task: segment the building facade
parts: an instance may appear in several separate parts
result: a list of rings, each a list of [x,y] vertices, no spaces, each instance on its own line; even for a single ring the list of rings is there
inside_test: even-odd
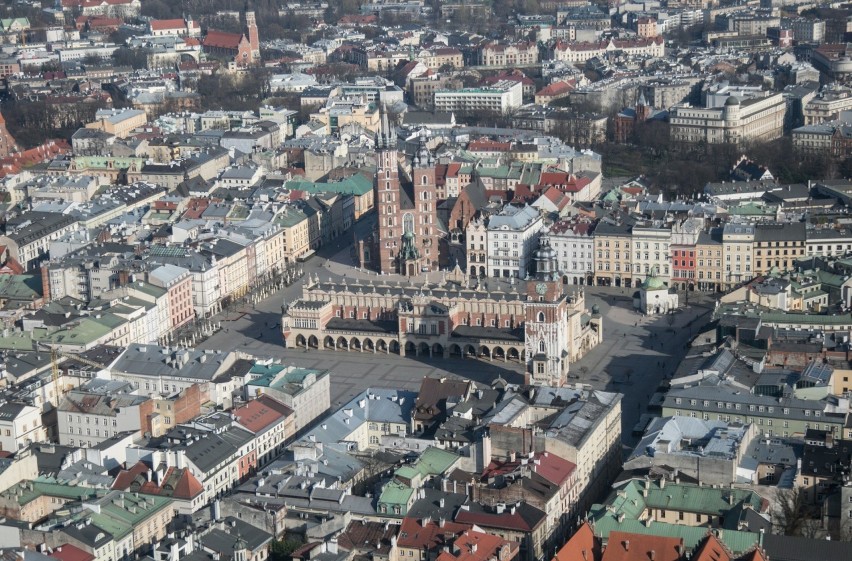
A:
[[[488,87],[474,88],[465,88],[453,90],[435,90],[434,95],[434,107],[436,111],[447,112],[459,112],[484,111],[504,114],[521,106],[523,102],[523,86],[521,82],[510,80],[502,80]]]
[[[730,223],[724,226],[722,235],[724,260],[723,287],[727,289],[749,280],[754,276],[754,272],[752,263],[753,247],[755,236],[755,227],[750,225]]]
[[[593,235],[593,224],[581,221],[576,223],[558,222],[552,225],[547,235],[551,246],[557,254],[558,267],[564,284],[582,285],[593,284],[595,272],[594,267],[594,261],[595,241]]]
[[[532,254],[537,245],[543,219],[535,208],[527,205],[520,207],[508,205],[502,210],[488,219],[486,234],[487,270],[488,276],[508,278],[525,278],[532,262]]]
[[[786,110],[786,103],[781,93],[759,98],[753,98],[742,101],[733,96],[729,97],[724,106],[704,108],[691,106],[687,104],[678,105],[670,109],[670,131],[672,140],[680,142],[718,144],[722,143],[737,144],[749,142],[774,140],[782,135]]]

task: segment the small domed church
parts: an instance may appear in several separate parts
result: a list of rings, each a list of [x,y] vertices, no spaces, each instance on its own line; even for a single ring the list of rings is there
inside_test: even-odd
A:
[[[634,296],[634,305],[639,311],[645,315],[657,315],[673,312],[678,306],[678,295],[675,291],[670,289],[666,283],[657,275],[656,268],[652,268],[649,274],[640,286],[638,291]]]

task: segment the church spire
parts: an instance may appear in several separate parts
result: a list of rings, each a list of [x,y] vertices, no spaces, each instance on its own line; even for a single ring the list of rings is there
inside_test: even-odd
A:
[[[395,148],[396,141],[395,137],[396,135],[394,129],[390,126],[387,111],[386,105],[382,104],[379,109],[380,115],[380,126],[378,136],[377,148],[390,149]]]

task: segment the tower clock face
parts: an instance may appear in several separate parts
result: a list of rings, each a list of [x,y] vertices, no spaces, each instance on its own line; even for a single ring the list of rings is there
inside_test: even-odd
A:
[[[544,295],[547,291],[547,285],[544,283],[538,283],[536,286],[536,292],[540,295]]]

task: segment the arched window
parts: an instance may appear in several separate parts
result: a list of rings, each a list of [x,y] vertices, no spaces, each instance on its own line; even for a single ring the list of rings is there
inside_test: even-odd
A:
[[[539,312],[538,315],[538,321],[540,322],[544,322],[545,320],[545,316],[543,312]]]
[[[428,176],[424,175],[422,176],[421,177],[421,184],[423,185],[427,185],[427,177]]]
[[[543,340],[540,340],[538,346],[540,354],[541,353],[546,353],[546,349],[545,344]]]
[[[390,177],[390,170],[386,170],[386,179],[389,179]]]
[[[414,233],[414,221],[413,214],[409,213],[406,213],[403,218],[404,233],[410,232]]]

